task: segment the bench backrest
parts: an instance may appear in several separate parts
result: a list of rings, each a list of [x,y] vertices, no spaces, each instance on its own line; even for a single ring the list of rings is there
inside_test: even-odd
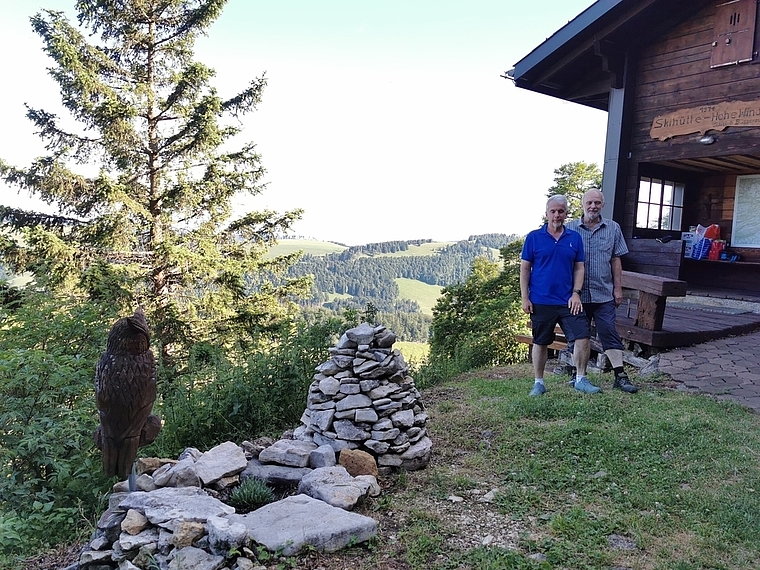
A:
[[[672,240],[666,243],[661,243],[654,239],[635,238],[626,240],[629,252],[621,258],[624,270],[674,279],[679,279],[683,256],[684,242],[680,240]]]

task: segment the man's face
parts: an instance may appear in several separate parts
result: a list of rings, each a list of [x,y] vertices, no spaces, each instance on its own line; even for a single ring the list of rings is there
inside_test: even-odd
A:
[[[566,218],[567,214],[565,207],[561,203],[555,202],[551,202],[547,205],[546,216],[550,227],[556,230],[562,227]]]
[[[604,202],[603,196],[598,192],[588,192],[584,197],[583,205],[584,217],[586,221],[594,221],[599,218]]]

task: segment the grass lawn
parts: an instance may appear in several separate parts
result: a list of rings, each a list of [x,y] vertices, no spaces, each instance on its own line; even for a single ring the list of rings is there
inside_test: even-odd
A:
[[[364,512],[380,521],[380,536],[370,549],[358,547],[321,558],[323,568],[498,569],[656,569],[671,570],[760,568],[760,416],[742,407],[703,396],[679,392],[664,384],[640,382],[640,393],[631,396],[611,389],[611,374],[597,378],[605,393],[589,396],[577,393],[566,385],[566,378],[548,376],[548,393],[539,399],[527,397],[532,381],[529,367],[523,365],[471,374],[421,392],[430,418],[428,428],[434,443],[434,457],[427,469],[391,476],[381,497],[364,506]],[[495,490],[490,502],[479,501],[488,490]]]

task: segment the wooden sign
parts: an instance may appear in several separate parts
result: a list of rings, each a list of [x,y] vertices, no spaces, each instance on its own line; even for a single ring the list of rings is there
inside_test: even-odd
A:
[[[709,130],[721,131],[728,127],[735,126],[760,127],[760,100],[748,102],[740,101],[725,102],[680,110],[655,117],[650,130],[650,137],[663,141],[674,136],[696,133],[704,134]]]

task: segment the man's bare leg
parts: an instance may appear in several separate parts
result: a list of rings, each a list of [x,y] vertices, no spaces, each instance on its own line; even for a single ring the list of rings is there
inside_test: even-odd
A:
[[[599,393],[602,390],[590,383],[586,377],[588,363],[590,352],[590,338],[576,339],[574,342],[573,358],[577,373],[574,385],[576,390],[587,394]]]
[[[585,377],[587,373],[587,367],[590,354],[590,341],[589,337],[584,339],[577,339],[574,341],[573,360],[576,371],[578,377]]]
[[[548,359],[548,347],[545,345],[532,344],[532,358],[534,370],[534,377],[537,379],[543,379],[545,366]]]
[[[532,396],[541,396],[546,390],[543,379],[545,366],[548,359],[548,346],[544,345],[533,344],[531,354],[533,363],[535,380],[534,385],[529,395]]]
[[[623,351],[619,349],[609,349],[604,352],[609,359],[614,371],[615,379],[613,387],[628,393],[636,393],[639,389],[633,384],[632,384],[624,369]]]

